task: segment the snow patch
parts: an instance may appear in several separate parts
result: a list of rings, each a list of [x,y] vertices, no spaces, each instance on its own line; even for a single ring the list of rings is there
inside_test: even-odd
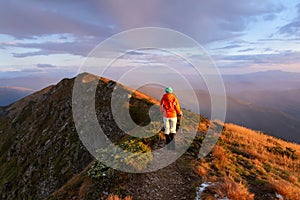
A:
[[[195,188],[197,189],[196,196],[195,200],[201,200],[201,196],[205,189],[210,186],[214,185],[214,183],[210,182],[206,182],[202,183],[199,187]]]
[[[204,192],[207,187],[215,185],[216,183],[209,182],[206,182],[202,183],[199,187],[195,188],[197,189],[196,196],[195,200],[201,200],[201,196],[203,192]],[[231,200],[227,197],[221,198],[220,199],[218,195],[216,195],[214,196],[218,199],[216,200]]]
[[[275,193],[277,199],[282,200],[284,199],[282,195],[277,193]]]

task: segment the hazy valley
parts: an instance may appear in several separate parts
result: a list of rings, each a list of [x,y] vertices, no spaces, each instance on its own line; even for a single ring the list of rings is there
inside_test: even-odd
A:
[[[300,143],[300,73],[293,73],[278,71],[268,71],[266,72],[262,72],[244,75],[224,75],[223,77],[227,98],[227,107],[226,122],[234,123],[267,133],[283,139]],[[196,105],[199,104],[201,114],[209,118],[211,111],[210,95],[205,87],[203,80],[197,81],[190,77],[194,85],[197,85],[196,88],[201,88],[194,90],[198,98],[198,102],[192,101],[187,105],[185,106],[192,110],[196,110]],[[158,99],[163,91],[163,87],[155,85],[150,85],[139,88],[140,90]],[[188,97],[186,90],[180,90],[176,92],[178,96]]]

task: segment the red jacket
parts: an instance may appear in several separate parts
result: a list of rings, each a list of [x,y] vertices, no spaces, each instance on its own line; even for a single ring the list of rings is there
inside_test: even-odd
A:
[[[170,118],[174,118],[181,114],[180,104],[179,104],[178,100],[174,94],[172,93],[168,93],[164,94],[160,102],[160,106],[162,113],[163,111],[164,117]]]

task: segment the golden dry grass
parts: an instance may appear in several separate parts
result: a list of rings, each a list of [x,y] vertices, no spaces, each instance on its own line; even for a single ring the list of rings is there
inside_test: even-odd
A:
[[[204,177],[207,173],[207,169],[200,165],[196,167],[194,171],[195,171],[195,173],[202,177]]]
[[[225,165],[226,167],[228,163],[228,156],[225,150],[222,146],[216,145],[212,151],[212,153],[216,159],[214,159],[214,163],[216,167],[220,170],[224,169]]]
[[[226,124],[224,134],[222,134],[221,139],[230,144],[238,144],[238,149],[249,155],[252,159],[258,159],[260,164],[263,162],[268,163],[272,166],[284,170],[288,170],[294,172],[294,176],[300,177],[300,145],[294,143],[290,143],[267,135],[258,132],[239,126],[232,124]],[[298,156],[298,159],[293,159],[285,155],[276,154],[267,150],[271,148],[279,147],[284,150],[291,149],[295,151],[294,155]]]
[[[251,194],[248,190],[246,186],[241,183],[238,183],[234,181],[232,177],[228,176],[218,180],[215,184],[209,187],[208,190],[210,192],[205,193],[202,195],[202,199],[211,199],[209,198],[213,196],[213,197],[224,198],[228,198],[231,200],[253,200],[254,198],[254,194]]]
[[[270,184],[270,188],[274,190],[279,194],[285,197],[286,200],[295,200],[300,199],[300,192],[298,187],[298,189],[293,186],[290,182],[282,180],[273,180]]]
[[[253,199],[253,195],[248,192],[249,187],[253,191],[265,190],[270,192],[270,194],[275,195],[275,192],[282,195],[286,199],[300,199],[300,145],[294,143],[290,143],[277,138],[233,124],[226,124],[217,144],[212,151],[211,155],[203,159],[199,159],[195,169],[195,173],[201,176],[203,180],[216,183],[209,191],[221,197],[226,194],[229,199]],[[210,199],[208,194],[204,199]],[[217,181],[223,178],[223,181]],[[228,174],[230,174],[228,179]]]

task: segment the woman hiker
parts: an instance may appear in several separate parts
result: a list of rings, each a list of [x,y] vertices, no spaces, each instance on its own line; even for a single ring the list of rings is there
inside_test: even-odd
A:
[[[160,109],[163,114],[164,129],[165,129],[164,133],[166,138],[166,144],[168,145],[168,149],[175,150],[175,137],[174,139],[176,132],[177,116],[181,116],[182,114],[180,107],[180,105],[177,98],[174,94],[172,88],[168,87],[165,90],[166,93],[163,96],[160,102]],[[171,142],[169,146],[168,144]],[[170,141],[174,140],[173,141],[173,142]]]

